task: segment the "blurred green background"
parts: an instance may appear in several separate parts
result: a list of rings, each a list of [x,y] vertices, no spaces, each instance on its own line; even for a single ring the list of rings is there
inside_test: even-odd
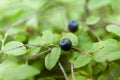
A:
[[[112,33],[108,33],[106,30],[106,26],[110,25],[111,24],[116,26],[120,26],[120,0],[0,0],[0,45],[1,51],[2,49],[3,42],[1,41],[5,39],[6,32],[7,34],[8,32],[8,36],[4,43],[6,43],[10,41],[19,41],[26,44],[27,43],[39,44],[40,43],[42,34],[44,34],[44,31],[48,30],[54,33],[55,38],[54,42],[56,46],[58,42],[65,32],[68,32],[67,25],[70,20],[74,20],[78,22],[79,24],[79,30],[75,34],[78,38],[79,42],[77,47],[78,47],[86,51],[91,48],[92,44],[99,41],[97,37],[98,37],[102,40],[113,38],[117,40],[120,40],[120,38]],[[40,70],[40,74],[31,78],[25,80],[64,80],[64,78],[61,72],[60,71],[58,66],[57,66],[51,71],[46,70],[45,66],[44,65],[44,60],[45,54],[44,56],[36,60],[27,63]],[[106,80],[106,73],[99,73],[100,71],[95,68],[94,67],[95,72],[93,72],[92,76],[90,73],[90,69],[89,65],[86,66],[80,69],[76,69],[75,76],[76,76],[76,80],[88,80],[87,78],[89,77],[89,80]],[[72,80],[71,77],[69,64],[67,62],[70,58],[70,61],[77,56],[77,53],[73,52],[70,52],[75,54],[63,54],[60,59],[60,60],[65,68],[66,71],[69,76],[69,79]],[[33,55],[33,53],[35,53],[39,52],[40,48],[36,48],[34,49],[30,49],[27,55]],[[101,63],[97,65],[97,68],[103,69],[103,66],[106,67],[106,63]],[[15,62],[13,58],[9,57],[10,58],[7,57],[9,61],[9,59],[14,62]],[[25,63],[25,61],[23,62],[17,62],[18,65]],[[66,60],[66,56],[69,56],[68,60]],[[0,62],[5,61],[1,59],[1,61]],[[8,79],[4,79],[4,80],[8,80],[9,78]],[[52,45],[54,44],[50,44],[50,46]],[[66,53],[68,52],[64,52],[62,53]],[[0,65],[0,69],[1,71],[1,67]],[[117,66],[118,68],[118,65],[114,65]],[[38,62],[40,61],[41,63]],[[98,75],[100,74],[101,76]]]

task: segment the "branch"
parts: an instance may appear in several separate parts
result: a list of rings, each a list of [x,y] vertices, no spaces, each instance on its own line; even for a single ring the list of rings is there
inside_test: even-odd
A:
[[[24,44],[24,46],[29,47],[40,47],[44,48],[49,49],[49,47],[40,45],[38,44]]]
[[[72,49],[77,51],[80,52],[80,53],[90,57],[92,57],[92,55],[78,48],[74,47],[72,47]]]
[[[68,80],[68,78],[66,73],[63,67],[59,61],[58,60],[58,64],[64,76],[65,80]]]
[[[3,51],[2,49],[0,52],[0,54],[6,52],[14,50],[25,46],[26,47],[41,47],[47,49],[49,49],[49,47],[40,45],[38,44],[25,44],[20,46],[19,46],[9,49]]]
[[[17,49],[25,46],[26,47],[35,47],[33,46],[37,47],[41,47],[46,49],[48,49],[44,51],[35,55],[33,55],[29,57],[21,57],[17,59],[22,60],[32,60],[37,58],[43,54],[47,53],[51,51],[51,47],[50,49],[49,47],[36,44],[26,44],[19,46],[9,49],[2,51],[1,49],[0,54],[5,52]]]
[[[71,62],[71,68],[72,80],[77,80],[75,79],[74,70],[74,66]]]

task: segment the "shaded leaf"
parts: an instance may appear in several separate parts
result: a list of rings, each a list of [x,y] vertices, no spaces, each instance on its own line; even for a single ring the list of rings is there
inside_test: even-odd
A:
[[[99,76],[97,80],[108,80],[108,75],[106,74],[101,74],[103,75]]]
[[[86,80],[87,76],[81,75],[80,72],[76,72],[74,73],[75,77],[75,80]],[[69,80],[73,80],[72,77],[72,75],[69,75],[68,79],[69,77]]]
[[[110,73],[110,78],[111,76],[114,80],[118,80],[117,79],[120,75],[120,65],[116,63],[112,62],[110,65],[109,69]]]

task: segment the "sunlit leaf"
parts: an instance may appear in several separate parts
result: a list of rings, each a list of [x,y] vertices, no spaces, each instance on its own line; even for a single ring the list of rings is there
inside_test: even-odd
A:
[[[78,40],[77,36],[72,33],[67,33],[63,35],[63,38],[67,38],[71,40],[73,45],[73,46],[77,46],[78,44]]]
[[[26,64],[23,64],[19,66],[6,64],[0,64],[0,79],[3,80],[21,80],[29,78],[39,73],[39,70],[36,69]]]
[[[47,56],[45,58],[45,65],[48,70],[51,70],[56,64],[59,58],[61,53],[61,49],[59,48],[53,48],[51,52],[47,54]]]
[[[10,54],[16,56],[22,55],[26,53],[26,48],[23,43],[16,41],[10,41],[12,42],[8,42],[5,46],[3,51],[5,52],[3,53]],[[21,48],[21,46],[22,46],[22,47]],[[16,48],[16,49],[15,50],[15,48]]]
[[[109,25],[106,27],[107,31],[111,32],[119,36],[120,36],[120,27],[119,27],[115,25]]]
[[[73,63],[75,68],[79,68],[84,66],[88,64],[91,60],[91,57],[84,55],[79,55]]]
[[[87,18],[86,23],[86,24],[91,25],[96,24],[100,19],[100,17],[96,16],[91,16]]]
[[[52,32],[50,31],[44,31],[43,34],[42,38],[40,43],[43,44],[51,44],[54,40],[54,36]]]
[[[97,62],[102,62],[109,61],[113,61],[119,59],[120,59],[120,54],[119,56],[120,50],[120,46],[119,46],[117,41],[113,39],[109,39],[109,40],[104,41],[104,47],[98,51],[99,52],[94,53],[94,57]]]

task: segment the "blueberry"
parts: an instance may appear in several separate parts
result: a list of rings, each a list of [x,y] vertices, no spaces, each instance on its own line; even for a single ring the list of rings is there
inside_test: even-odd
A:
[[[59,42],[59,46],[60,46],[62,50],[67,51],[68,51],[72,48],[72,44],[71,40],[67,39],[69,38],[65,38],[63,39]]]
[[[79,24],[75,21],[73,20],[71,21],[69,21],[68,26],[69,31],[72,32],[76,32],[78,29]]]

